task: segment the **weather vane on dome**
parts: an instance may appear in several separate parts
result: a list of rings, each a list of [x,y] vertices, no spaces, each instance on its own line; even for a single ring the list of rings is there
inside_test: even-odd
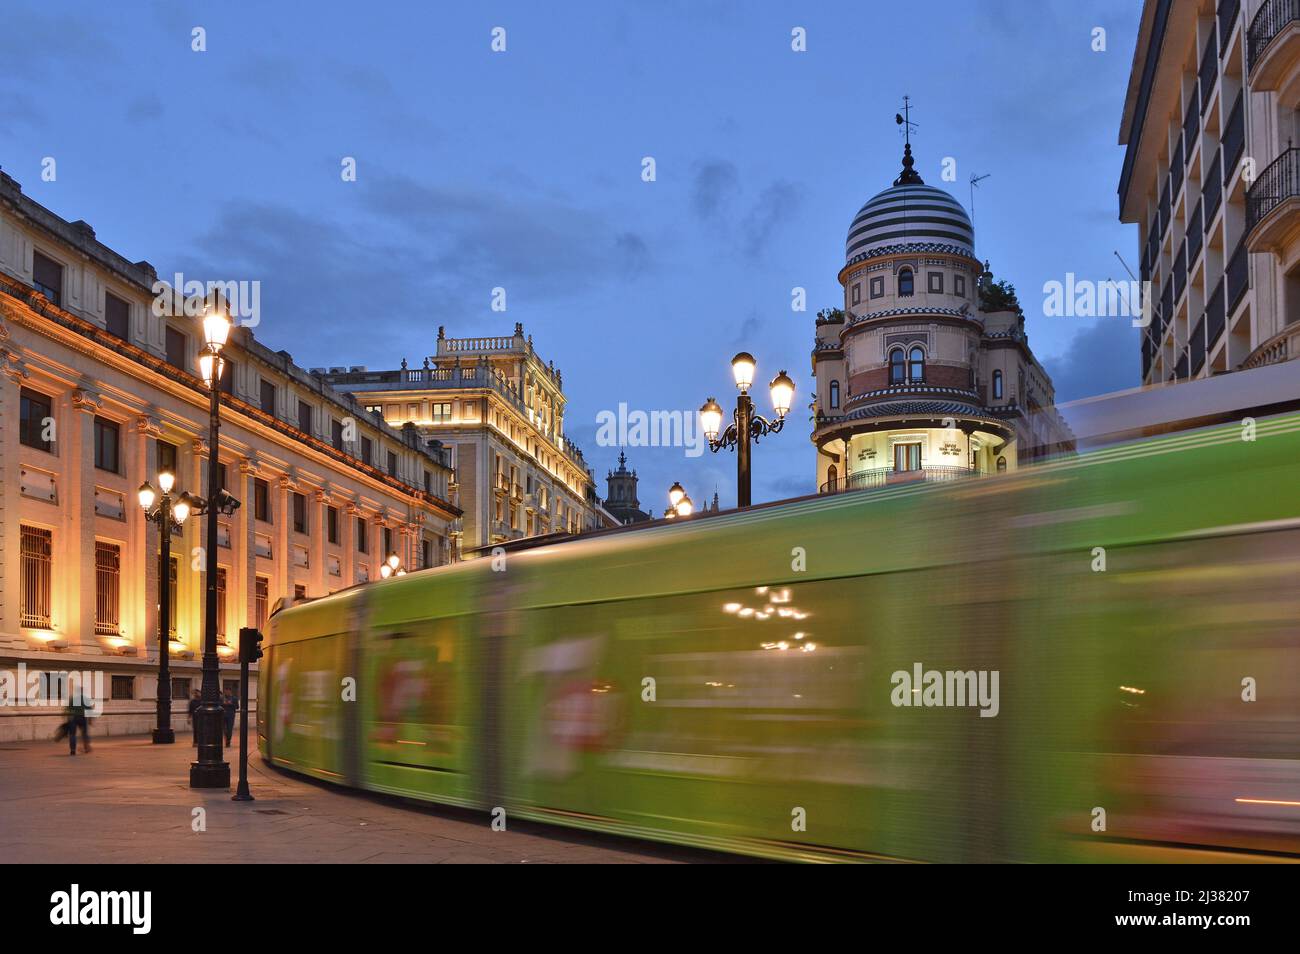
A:
[[[904,95],[903,113],[896,113],[895,120],[896,124],[904,127],[905,137],[905,142],[910,146],[910,131],[915,128],[918,128],[918,124],[910,120],[910,96]]]
[[[910,97],[904,95],[903,113],[896,113],[895,120],[898,125],[902,126],[905,134],[905,148],[902,162],[903,170],[895,180],[893,185],[918,184],[923,184],[923,180],[913,168],[914,163],[910,147],[910,133],[912,129],[919,128],[917,124],[910,120]]]

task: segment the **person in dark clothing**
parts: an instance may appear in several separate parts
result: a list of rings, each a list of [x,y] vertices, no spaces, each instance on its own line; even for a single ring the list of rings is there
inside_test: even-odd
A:
[[[197,736],[197,726],[195,716],[200,704],[200,693],[197,691],[193,691],[192,696],[188,703],[188,711],[192,734],[192,744],[196,747],[198,743]]]
[[[225,738],[226,747],[230,746],[237,713],[239,706],[238,698],[231,691],[227,690],[222,701],[222,706],[224,718]]]
[[[79,727],[82,734],[83,753],[89,753],[90,747],[86,714],[86,707],[84,697],[79,690],[71,696],[67,710],[67,720],[66,724],[71,756],[76,756],[77,731]]]

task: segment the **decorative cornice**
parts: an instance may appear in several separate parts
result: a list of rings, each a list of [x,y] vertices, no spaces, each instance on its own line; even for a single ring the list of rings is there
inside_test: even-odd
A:
[[[959,245],[944,243],[900,243],[894,245],[875,248],[854,256],[847,261],[842,272],[863,261],[895,255],[912,255],[926,253],[953,255],[980,264],[974,255],[972,249]]]
[[[25,364],[16,354],[6,349],[0,349],[0,371],[9,377],[16,383],[20,384],[30,377]]]
[[[845,402],[846,406],[863,403],[867,401],[924,394],[937,394],[962,398],[978,402],[979,394],[972,389],[932,385],[922,383],[890,386],[856,394],[848,397]]]
[[[75,388],[72,393],[72,404],[75,409],[91,414],[99,413],[103,406],[103,398],[99,393],[83,388]]]
[[[164,432],[160,421],[157,417],[151,414],[142,414],[136,419],[135,428],[138,433],[147,437],[158,439],[162,437]]]
[[[896,308],[854,315],[846,322],[850,326],[879,319],[901,317],[953,317],[973,321],[979,321],[971,313],[967,306],[960,308],[930,307]]]

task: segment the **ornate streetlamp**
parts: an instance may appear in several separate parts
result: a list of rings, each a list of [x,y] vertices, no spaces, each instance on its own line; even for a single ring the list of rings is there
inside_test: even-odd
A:
[[[173,527],[180,528],[192,510],[192,499],[184,492],[174,499],[171,493],[174,485],[174,475],[165,469],[156,476],[162,493],[158,494],[149,482],[143,483],[137,491],[138,501],[145,514],[146,521],[158,524],[160,532],[159,581],[159,619],[158,623],[159,661],[156,719],[156,726],[152,733],[152,742],[156,744],[172,744],[175,740],[171,721],[170,636],[171,598],[170,587],[170,540]]]
[[[668,519],[679,517],[689,517],[693,512],[693,503],[679,482],[675,482],[668,492],[669,506],[664,515]]]
[[[381,578],[386,579],[394,575],[399,576],[405,575],[407,571],[401,566],[401,558],[395,553],[390,553],[380,568],[380,572]]]
[[[223,715],[220,698],[219,663],[217,648],[217,593],[218,513],[231,514],[240,504],[221,487],[219,456],[219,416],[221,379],[225,363],[221,353],[228,336],[231,324],[225,299],[214,293],[206,305],[202,321],[206,347],[199,359],[201,375],[210,392],[208,500],[195,502],[194,511],[207,516],[205,554],[205,613],[201,700],[195,715],[198,743],[198,760],[191,764],[189,785],[193,788],[230,788],[230,767],[223,757]]]
[[[762,436],[778,433],[782,428],[792,400],[795,386],[793,381],[783,369],[769,385],[773,406],[777,416],[775,421],[770,421],[755,413],[749,390],[752,385],[756,363],[752,355],[741,351],[732,360],[733,374],[739,393],[732,423],[722,430],[723,410],[711,396],[700,410],[701,425],[713,452],[726,448],[735,448],[737,452],[737,507],[748,507],[751,501],[750,443],[757,443]]]

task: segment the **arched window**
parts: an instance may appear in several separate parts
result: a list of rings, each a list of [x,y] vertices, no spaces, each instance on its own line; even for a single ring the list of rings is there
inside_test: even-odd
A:
[[[998,457],[996,464],[996,471],[1000,473],[1007,471],[1007,462],[1005,457]]]
[[[901,384],[905,383],[906,377],[904,352],[900,347],[890,352],[889,361],[889,381],[891,385]]]
[[[924,381],[924,353],[922,348],[918,346],[914,346],[910,351],[908,363],[908,375],[910,382],[917,383]]]
[[[837,410],[840,406],[840,385],[838,380],[832,380],[829,389],[830,407]]]
[[[1003,397],[1003,373],[1000,369],[993,372],[993,398],[1000,401]]]
[[[914,278],[913,271],[909,268],[902,268],[898,274],[898,293],[900,297],[907,297],[914,295]]]
[[[829,465],[827,474],[828,480],[828,489],[833,490],[837,489],[837,479],[838,473],[836,465],[832,464]]]

